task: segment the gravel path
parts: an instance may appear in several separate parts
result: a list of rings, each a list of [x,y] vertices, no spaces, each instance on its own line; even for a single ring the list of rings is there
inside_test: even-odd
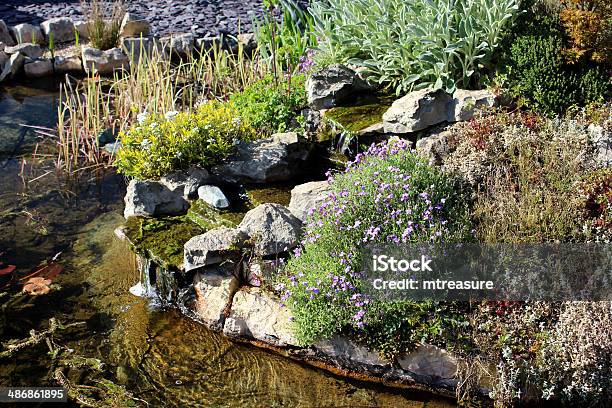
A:
[[[154,33],[161,35],[175,33],[182,33],[192,31],[202,38],[207,34],[216,35],[220,33],[237,35],[240,24],[240,32],[251,32],[251,23],[253,14],[261,16],[262,6],[262,0],[134,0],[128,2],[128,10],[140,14],[151,22]],[[0,19],[9,25],[24,23],[38,24],[49,18],[69,16],[75,20],[82,19],[80,0],[0,0]]]

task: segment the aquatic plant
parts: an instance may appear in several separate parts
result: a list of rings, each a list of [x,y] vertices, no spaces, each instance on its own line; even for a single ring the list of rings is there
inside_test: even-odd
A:
[[[412,346],[419,336],[434,342],[440,340],[439,332],[431,329],[432,325],[448,328],[443,335],[451,334],[456,321],[451,308],[432,302],[383,302],[369,298],[361,292],[360,249],[367,244],[460,241],[470,239],[470,225],[466,200],[455,188],[454,180],[428,164],[409,149],[409,142],[402,140],[392,140],[378,145],[373,145],[348,165],[345,173],[329,174],[328,180],[333,190],[321,205],[310,210],[302,243],[288,263],[286,273],[278,285],[282,298],[293,314],[296,334],[302,343],[309,344],[319,339],[347,330],[386,355],[393,355]]]
[[[480,85],[480,80],[490,66],[492,53],[499,45],[505,30],[511,25],[518,12],[518,0],[462,0],[458,1],[440,0],[418,0],[414,1],[392,0],[338,0],[333,2],[323,1],[314,1],[310,9],[315,21],[316,30],[323,61],[340,63],[349,62],[366,68],[365,74],[372,80],[387,85],[399,93],[428,87],[441,88],[451,92],[457,87],[476,87]]]
[[[103,50],[107,50],[118,46],[120,29],[126,10],[123,0],[114,0],[111,2],[107,2],[99,0],[81,0],[81,8],[87,24],[89,39],[93,47]]]

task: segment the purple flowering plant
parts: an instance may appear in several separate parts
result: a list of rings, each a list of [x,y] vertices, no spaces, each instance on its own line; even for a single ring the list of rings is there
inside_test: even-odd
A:
[[[392,310],[396,313],[408,312],[406,308],[389,307],[367,297],[360,289],[360,248],[372,243],[457,242],[471,239],[467,200],[457,190],[454,180],[416,155],[410,148],[410,142],[400,139],[392,139],[380,144],[374,144],[348,164],[345,171],[336,174],[328,173],[328,180],[333,190],[320,206],[310,210],[302,243],[295,251],[277,287],[285,304],[292,312],[296,335],[305,345],[342,331],[367,332],[369,327],[379,326],[386,318],[386,311]],[[419,305],[417,309],[427,311],[430,305]]]

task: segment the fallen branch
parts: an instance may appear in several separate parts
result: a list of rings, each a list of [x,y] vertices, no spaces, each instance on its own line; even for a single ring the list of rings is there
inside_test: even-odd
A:
[[[20,350],[30,346],[36,345],[49,338],[59,329],[64,329],[75,326],[85,324],[84,322],[78,322],[65,325],[61,325],[54,317],[49,320],[49,328],[43,331],[37,333],[36,331],[32,330],[30,332],[30,337],[13,343],[4,345],[5,349],[4,351],[0,352],[0,359],[10,357],[15,353]]]

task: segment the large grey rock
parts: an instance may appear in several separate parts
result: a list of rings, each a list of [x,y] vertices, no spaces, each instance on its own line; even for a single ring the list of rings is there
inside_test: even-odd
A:
[[[3,69],[0,75],[0,82],[6,80],[11,79],[18,75],[21,71],[23,67],[24,63],[26,57],[20,53],[13,54],[5,61]]]
[[[110,76],[117,70],[127,70],[129,67],[129,59],[127,55],[123,53],[119,47],[104,51],[94,48],[85,46],[82,49],[82,60],[85,71],[89,74],[93,73],[104,76]]]
[[[197,197],[198,188],[207,182],[210,178],[209,172],[205,169],[197,167],[192,167],[184,171],[177,171],[166,175],[161,178],[160,182],[169,188],[170,190],[175,191],[179,190],[185,199]]]
[[[595,159],[598,166],[605,167],[612,167],[612,132],[600,125],[590,124],[587,129],[591,143],[594,149]]]
[[[211,206],[215,208],[222,209],[229,207],[229,201],[223,193],[217,186],[209,185],[205,185],[198,188],[198,197],[206,203]]]
[[[125,219],[131,216],[150,216],[171,215],[184,213],[188,209],[189,205],[187,201],[183,198],[182,194],[170,190],[160,182],[147,180],[146,181],[132,180],[127,187],[127,193],[124,200],[126,205],[124,212]]]
[[[56,56],[54,60],[54,69],[57,74],[63,74],[70,73],[74,74],[83,72],[83,68],[81,58],[77,56]]]
[[[13,39],[10,34],[9,30],[7,26],[3,20],[0,20],[0,42],[6,44],[4,45],[11,46],[15,44],[15,43]]]
[[[39,45],[30,43],[21,43],[14,46],[6,47],[4,51],[8,54],[20,53],[25,56],[30,58],[35,59],[42,57],[43,53],[43,49]]]
[[[290,250],[296,246],[302,233],[302,222],[297,218],[285,207],[279,204],[267,203],[258,206],[254,209],[247,212],[241,223],[238,226],[238,230],[245,233],[248,237],[255,241],[254,247],[256,255],[265,256],[273,255]]]
[[[53,63],[48,59],[38,59],[25,63],[24,68],[25,73],[26,77],[31,78],[38,78],[45,77],[53,75]]]
[[[9,55],[4,52],[5,51],[0,50],[0,73],[1,73],[3,69],[5,64],[9,59]]]
[[[311,75],[306,82],[306,88],[309,105],[316,110],[331,108],[360,92],[372,90],[372,86],[365,81],[357,72],[343,65],[332,65],[324,69]]]
[[[132,38],[126,38],[122,39],[122,47],[124,51],[133,62],[139,63],[143,57],[150,59],[153,54],[161,51],[161,44],[155,37],[134,37]]]
[[[232,287],[237,285],[236,278],[231,275],[224,267],[217,266],[206,268],[201,272],[197,273],[194,278],[194,288],[195,294],[194,311],[199,320],[209,328],[216,331],[222,331],[225,320],[225,315],[226,307],[231,300],[231,291]]]
[[[432,377],[436,379],[451,379],[456,377],[457,371],[457,362],[456,358],[446,351],[433,345],[421,344],[413,351],[398,358],[398,362],[401,368],[407,371],[424,376]]]
[[[415,132],[448,120],[448,109],[452,100],[452,96],[442,90],[434,91],[430,89],[425,89],[412,92],[393,102],[392,106],[383,114],[384,129],[385,133],[403,134]]]
[[[79,39],[84,40],[85,40],[89,39],[89,24],[85,21],[75,21],[74,23],[74,27],[79,36]]]
[[[312,150],[312,145],[303,140],[296,132],[274,134],[271,138],[258,140],[250,143],[240,142],[235,153],[227,163],[213,168],[212,173],[223,180],[232,182],[265,183],[277,181],[286,181],[299,174],[304,167],[303,165],[308,159]]]
[[[38,44],[43,43],[45,39],[40,26],[36,26],[28,23],[24,23],[11,27],[10,31],[12,35],[15,39],[17,43],[34,43]]]
[[[288,309],[281,306],[281,302],[260,288],[250,288],[246,290],[240,290],[234,296],[230,315],[225,321],[223,333],[229,337],[245,337],[265,342],[278,347],[299,345],[293,333]]]
[[[150,24],[147,20],[137,14],[128,12],[124,16],[120,29],[120,37],[145,37],[149,35],[151,29]]]
[[[256,50],[258,46],[255,33],[244,33],[242,34],[238,34],[237,41],[238,45],[242,46],[243,52],[249,54]]]
[[[181,56],[186,56],[192,53],[194,49],[195,40],[195,36],[191,33],[186,33],[182,34],[178,34],[161,38],[161,43],[164,49],[168,55],[175,54]]]
[[[376,353],[368,349],[367,347],[358,345],[346,338],[338,335],[335,335],[329,339],[321,340],[314,344],[315,349],[328,356],[333,358],[338,361],[346,364],[355,363],[373,366],[382,366],[389,363],[384,360]]]
[[[71,19],[66,17],[59,17],[47,20],[41,23],[41,27],[44,34],[47,42],[49,42],[50,35],[53,34],[53,40],[56,44],[61,43],[70,42],[75,40],[75,28],[73,23]]]
[[[311,209],[317,209],[327,198],[332,189],[327,181],[320,181],[318,182],[310,182],[294,187],[291,192],[291,199],[288,207],[292,214],[302,221],[305,221]]]
[[[497,96],[489,90],[469,90],[457,89],[453,95],[453,99],[449,108],[447,121],[451,122],[466,121],[472,119],[477,110],[481,109],[492,108],[497,104]]]
[[[243,246],[246,236],[241,232],[236,229],[232,229],[225,227],[220,227],[191,238],[184,246],[184,261],[183,265],[185,272],[206,266],[220,263],[224,260],[239,255],[239,249]]]

